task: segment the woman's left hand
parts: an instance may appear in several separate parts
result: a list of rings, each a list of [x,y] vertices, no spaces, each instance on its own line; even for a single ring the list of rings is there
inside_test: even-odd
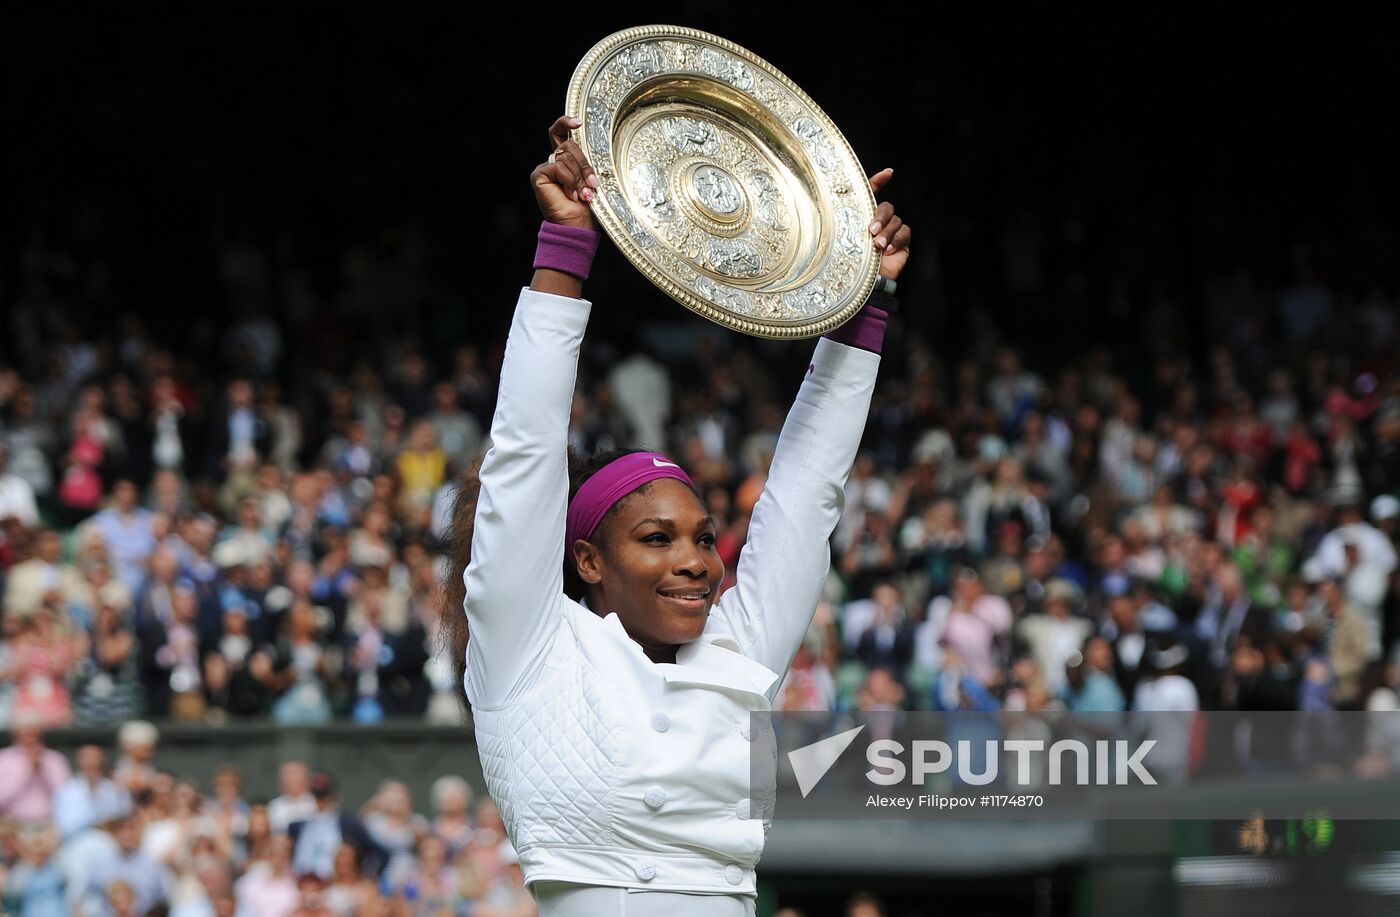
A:
[[[874,220],[869,227],[875,246],[881,253],[879,274],[894,281],[900,275],[909,257],[911,230],[895,212],[893,204],[887,201],[877,204]],[[871,190],[877,193],[892,179],[893,169],[887,168],[870,177]]]

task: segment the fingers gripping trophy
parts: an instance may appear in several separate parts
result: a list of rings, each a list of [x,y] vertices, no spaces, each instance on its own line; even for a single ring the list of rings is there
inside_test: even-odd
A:
[[[909,258],[910,230],[891,204],[873,199],[893,178],[889,168],[866,179],[842,137],[812,102],[770,65],[724,40],[685,28],[647,27],[610,36],[591,51],[574,76],[568,113],[549,127],[548,156],[529,177],[542,215],[532,278],[517,300],[506,348],[489,449],[455,514],[465,684],[488,788],[499,805],[541,915],[753,915],[756,871],[768,825],[750,803],[751,712],[768,710],[811,621],[830,562],[829,539],[840,517],[844,486],[866,423],[896,282]],[[631,262],[682,305],[738,332],[783,339],[819,338],[781,432],[763,494],[755,505],[733,585],[720,595],[725,569],[716,547],[716,527],[690,474],[666,453],[631,449],[571,457],[566,441],[579,352],[593,304],[583,297],[601,225]]]

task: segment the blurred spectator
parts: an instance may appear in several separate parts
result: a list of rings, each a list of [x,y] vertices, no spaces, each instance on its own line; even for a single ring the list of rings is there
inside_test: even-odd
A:
[[[501,841],[497,858],[500,865],[499,875],[489,882],[474,911],[474,917],[531,917],[538,912],[533,898],[524,887],[522,870],[517,853],[508,841]]]
[[[57,622],[57,615],[49,604],[38,606],[28,618],[17,621],[9,648],[8,671],[4,673],[5,679],[14,681],[15,689],[11,702],[11,714],[16,721],[28,720],[46,727],[64,726],[72,721],[72,707],[66,674],[85,653],[86,635],[72,633]]]
[[[1181,674],[1189,655],[1188,647],[1179,643],[1153,652],[1148,658],[1152,670],[1137,685],[1132,704],[1139,730],[1145,739],[1156,740],[1157,746],[1153,774],[1162,784],[1183,782],[1189,774],[1191,746],[1190,736],[1194,723],[1194,713],[1201,708],[1195,686]]]
[[[298,905],[292,913],[294,917],[333,917],[333,912],[326,899],[326,881],[314,873],[306,873],[299,876],[297,881]]]
[[[249,829],[251,808],[242,795],[242,776],[235,768],[225,766],[216,772],[213,779],[214,793],[205,806],[208,817],[214,820],[219,830],[219,836],[227,837],[232,844],[245,844]]]
[[[451,382],[443,381],[433,387],[433,412],[427,416],[437,436],[437,443],[446,455],[452,466],[459,470],[469,467],[481,449],[483,434],[480,424],[472,414],[460,408],[458,404],[458,393]]]
[[[965,567],[955,574],[952,596],[937,596],[930,603],[926,619],[919,627],[915,637],[921,666],[936,671],[942,669],[944,650],[952,647],[965,671],[986,688],[1001,684],[1007,639],[1014,621],[1010,607],[1005,598],[986,594],[979,575],[973,568]]]
[[[113,488],[111,505],[93,517],[90,524],[101,534],[109,558],[117,575],[134,593],[141,586],[147,559],[156,547],[151,513],[138,505],[138,492],[135,484],[129,480],[118,480]]]
[[[1314,643],[1329,667],[1329,678],[1336,680],[1329,701],[1341,707],[1354,708],[1359,705],[1363,674],[1371,661],[1371,634],[1367,622],[1348,604],[1341,577],[1328,577],[1319,586],[1323,618],[1313,626],[1317,629],[1304,637],[1308,642]]]
[[[147,689],[147,713],[155,717],[198,722],[203,716],[205,708],[202,661],[200,657],[197,627],[198,601],[195,583],[189,580],[180,580],[168,592],[161,615],[141,629],[141,666]]]
[[[131,800],[128,792],[108,776],[105,765],[105,754],[99,746],[85,745],[78,750],[76,757],[77,773],[60,787],[54,799],[53,820],[61,836],[65,840],[80,832],[106,822],[123,817],[131,811]]]
[[[1246,635],[1254,646],[1263,646],[1272,630],[1271,616],[1263,609],[1253,604],[1245,590],[1243,580],[1238,568],[1231,564],[1225,564],[1216,571],[1209,599],[1197,617],[1196,635],[1209,646],[1210,663],[1217,668],[1223,668],[1226,664],[1235,642],[1242,635]]]
[[[106,599],[101,599],[97,606],[90,645],[87,655],[75,667],[71,674],[74,682],[74,721],[76,725],[114,727],[132,718],[139,710],[141,690],[137,669],[138,643],[124,613]]]
[[[114,769],[113,778],[133,793],[151,785],[157,774],[152,762],[159,739],[159,733],[155,726],[146,721],[130,721],[122,724],[116,736],[121,755]]]
[[[413,811],[411,798],[407,787],[399,781],[384,781],[375,795],[368,802],[361,813],[365,832],[372,843],[388,857],[384,871],[389,882],[397,888],[409,879],[416,866],[413,853],[420,839],[427,835],[430,826],[425,818]]]
[[[327,879],[333,875],[335,856],[342,843],[348,843],[354,846],[359,854],[363,871],[374,874],[380,874],[387,862],[387,853],[375,843],[355,816],[341,811],[334,780],[329,774],[319,773],[310,778],[310,789],[318,807],[316,813],[304,821],[290,825],[290,836],[295,845],[294,867],[297,873],[313,872]]]
[[[5,471],[27,483],[36,501],[48,499],[53,494],[53,473],[48,456],[55,451],[57,436],[54,426],[39,415],[33,386],[17,382],[18,375],[12,372],[5,372],[5,386],[11,393],[8,397],[9,413],[4,442],[0,444],[5,451]]]
[[[868,526],[866,518],[869,513],[879,514],[885,512],[892,498],[891,487],[876,473],[877,467],[874,454],[863,450],[857,457],[845,486],[845,509],[836,529],[833,539],[837,549],[843,555],[848,552],[862,529]]]
[[[52,819],[54,796],[70,777],[69,767],[63,755],[43,745],[40,721],[30,715],[16,718],[12,745],[0,751],[0,816],[24,822],[47,822]]]
[[[1395,545],[1389,537],[1364,519],[1359,499],[1352,493],[1339,498],[1341,504],[1337,508],[1336,527],[1321,539],[1313,556],[1305,565],[1306,570],[1319,577],[1343,576],[1348,600],[1367,624],[1369,637],[1368,650],[1370,658],[1379,658],[1382,652],[1382,627],[1380,607],[1389,585],[1390,577],[1397,567],[1397,555]]]
[[[875,668],[868,673],[857,697],[857,708],[864,713],[897,711],[905,708],[907,699],[905,691],[896,674],[887,668]]]
[[[820,711],[837,709],[838,691],[833,674],[821,650],[821,641],[809,639],[799,646],[791,667],[780,689],[774,709],[780,711]]]
[[[374,893],[374,882],[361,875],[358,853],[353,845],[344,842],[337,850],[334,858],[333,873],[324,894],[325,904],[336,917],[355,917],[366,907]]]
[[[248,661],[248,671],[272,697],[270,712],[275,721],[282,724],[304,725],[327,722],[330,718],[330,706],[324,682],[330,666],[325,647],[317,637],[317,623],[314,609],[306,601],[297,601],[292,605],[283,623],[283,633],[272,646],[256,651]]]
[[[0,520],[12,518],[28,528],[36,528],[39,523],[38,509],[33,486],[26,480],[9,469],[9,449],[4,443],[0,441]]]
[[[856,657],[869,668],[886,668],[901,674],[911,660],[913,652],[913,630],[899,601],[898,591],[891,583],[877,584],[869,601],[874,607],[874,617],[856,642]]]
[[[894,575],[896,571],[896,554],[892,531],[887,517],[881,512],[871,510],[865,511],[861,528],[853,534],[849,547],[841,559],[839,569],[848,582],[849,594],[855,598],[866,598],[872,595],[876,582]]]
[[[221,415],[215,415],[210,426],[211,436],[207,454],[211,463],[207,470],[218,480],[223,481],[231,475],[237,484],[240,477],[247,475],[260,460],[268,455],[271,447],[272,428],[256,408],[252,383],[244,379],[231,381],[226,390],[226,398]]]
[[[316,800],[310,790],[311,771],[303,762],[294,760],[280,764],[278,774],[280,794],[267,804],[267,815],[273,831],[280,833],[287,832],[291,824],[311,818],[318,810]]]
[[[432,787],[432,797],[435,814],[431,827],[432,833],[447,844],[450,852],[455,853],[465,848],[470,842],[474,829],[471,817],[472,791],[464,779],[454,776],[444,776],[435,781]]]
[[[1073,653],[1066,662],[1065,671],[1066,697],[1069,709],[1075,712],[1117,712],[1125,709],[1124,695],[1114,678],[1112,650],[1108,641],[1095,635],[1087,640],[1082,651]]]
[[[158,863],[142,851],[142,826],[139,816],[131,815],[117,822],[113,833],[117,846],[92,864],[90,884],[95,893],[120,900],[125,896],[113,893],[113,885],[121,884],[131,897],[130,912],[138,915],[145,914],[157,904],[166,901],[164,870]]]
[[[1080,654],[1080,649],[1094,630],[1092,622],[1075,614],[1080,600],[1080,590],[1071,581],[1056,578],[1047,585],[1044,600],[1044,613],[1026,615],[1017,624],[1017,636],[1026,643],[1045,677],[1047,689],[1054,695],[1062,694],[1066,685],[1066,666],[1072,657]]]
[[[416,867],[415,872],[405,882],[405,887],[412,887],[422,909],[430,913],[454,913],[462,907],[458,872],[448,861],[448,847],[442,839],[434,835],[424,835],[419,838],[414,860]]]
[[[448,454],[438,447],[438,434],[434,423],[428,420],[421,420],[414,423],[409,436],[408,447],[399,453],[395,461],[395,467],[403,486],[403,499],[410,505],[425,506],[431,503],[434,494],[444,481],[448,465]]]
[[[233,886],[238,917],[289,917],[302,901],[296,878],[292,871],[292,840],[285,835],[275,834],[270,839],[265,859],[253,864]]]
[[[43,826],[35,825],[23,829],[20,836],[20,860],[8,873],[4,882],[4,897],[19,917],[62,917],[68,913],[65,900],[63,875],[54,859],[56,839],[52,830]]]

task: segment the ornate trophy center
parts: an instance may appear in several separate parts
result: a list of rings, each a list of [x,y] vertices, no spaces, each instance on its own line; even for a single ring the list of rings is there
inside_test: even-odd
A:
[[[711,164],[698,164],[691,169],[686,189],[691,200],[706,216],[723,223],[731,223],[739,219],[745,209],[746,198],[742,187],[731,174],[722,168]]]

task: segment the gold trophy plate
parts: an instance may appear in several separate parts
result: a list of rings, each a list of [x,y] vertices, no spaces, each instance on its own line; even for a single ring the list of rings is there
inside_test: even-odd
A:
[[[781,72],[747,50],[714,35],[685,27],[654,25],[619,31],[596,44],[577,66],[569,86],[565,112],[583,122],[573,134],[601,181],[593,207],[598,221],[627,258],[665,293],[700,315],[733,330],[764,338],[800,338],[822,334],[844,323],[864,304],[876,281],[879,259],[867,230],[876,206],[863,169],[847,141],[820,108]]]

